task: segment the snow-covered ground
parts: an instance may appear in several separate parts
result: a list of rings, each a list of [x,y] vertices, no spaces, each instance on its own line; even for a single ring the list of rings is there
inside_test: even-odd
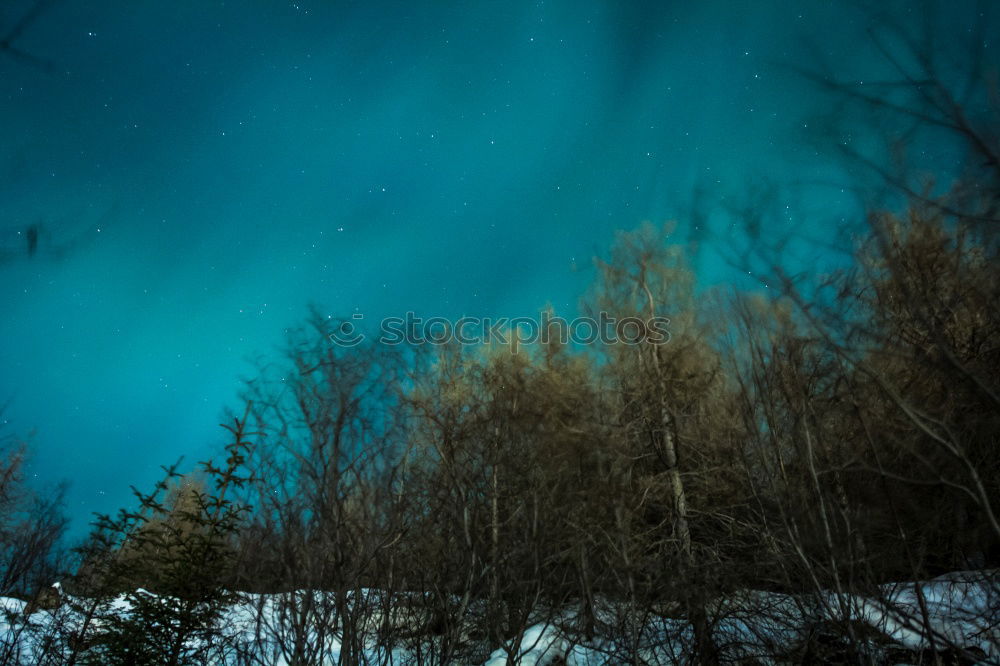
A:
[[[829,593],[805,597],[750,590],[712,603],[708,610],[713,622],[713,638],[723,661],[771,664],[792,662],[810,639],[847,643],[844,627],[849,624],[855,644],[870,652],[877,663],[906,663],[906,658],[928,649],[962,651],[962,663],[1000,664],[1000,576],[995,572],[959,572],[918,584],[904,583],[883,585],[879,594],[867,597]],[[484,659],[487,666],[508,664],[590,666],[619,663],[630,654],[649,664],[682,664],[694,641],[692,627],[683,619],[645,615],[640,618],[607,601],[597,613],[597,637],[585,644],[569,639],[566,630],[576,619],[572,610],[551,613]],[[208,663],[285,666],[294,661],[293,652],[296,636],[315,647],[308,663],[338,663],[344,634],[331,628],[334,614],[331,595],[299,592],[282,595],[238,595],[238,602],[227,608],[218,626],[219,648],[205,652]],[[59,663],[59,654],[80,643],[65,637],[78,635],[85,622],[81,601],[66,598],[58,609],[36,611],[27,616],[25,602],[0,596],[0,664]],[[414,664],[435,647],[433,636],[420,637],[403,630],[408,613],[386,619],[377,609],[386,607],[384,597],[371,590],[364,595],[364,621],[358,624],[364,660],[372,664]],[[330,618],[331,622],[296,622],[296,614],[310,601],[313,618]],[[130,603],[122,597],[109,604],[110,613],[129,614]],[[394,643],[377,643],[374,637],[391,626],[396,629]],[[88,632],[99,632],[103,623],[99,619],[88,624]]]

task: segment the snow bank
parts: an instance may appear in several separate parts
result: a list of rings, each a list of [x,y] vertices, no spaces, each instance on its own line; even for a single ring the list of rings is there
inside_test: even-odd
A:
[[[795,660],[795,651],[826,629],[838,628],[833,640],[846,641],[843,628],[851,625],[857,638],[875,652],[907,651],[911,654],[929,649],[960,648],[983,664],[1000,664],[1000,577],[992,572],[958,572],[926,582],[888,584],[870,597],[829,593],[809,597],[748,590],[710,604],[708,611],[713,623],[713,639],[723,661],[756,660],[761,663]],[[608,602],[598,612],[598,637],[584,645],[568,637],[576,618],[572,611],[555,614],[489,654],[484,666],[502,666],[509,661],[527,666],[591,666],[614,663],[631,654],[650,664],[676,664],[693,646],[693,630],[684,619],[643,616],[640,620]],[[342,649],[343,635],[332,627],[335,611],[332,595],[302,590],[279,595],[242,594],[224,613],[218,628],[233,651],[211,663],[234,663],[239,650],[252,651],[261,664],[286,666],[295,660],[290,648],[296,636],[294,613],[308,607],[314,619],[297,637],[316,648],[312,658],[321,663],[336,663]],[[0,656],[8,663],[36,663],[42,650],[69,650],[84,623],[82,602],[65,597],[61,608],[28,613],[25,601],[0,597]],[[365,614],[359,632],[363,657],[370,663],[417,664],[418,637],[389,646],[375,644],[378,629],[390,622],[399,629],[412,615],[406,610],[393,610],[389,619],[381,614],[385,598],[376,591],[364,591],[359,599],[350,598]],[[112,612],[128,615],[131,606],[124,596],[111,602]],[[90,632],[100,631],[101,623],[92,619],[87,626]],[[419,649],[434,649],[429,636]]]

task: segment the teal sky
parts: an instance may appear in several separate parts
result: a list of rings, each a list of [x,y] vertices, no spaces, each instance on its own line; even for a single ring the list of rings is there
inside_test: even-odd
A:
[[[825,235],[854,203],[835,185],[844,172],[808,140],[810,122],[828,111],[827,103],[784,66],[827,60],[850,76],[865,77],[876,65],[864,37],[873,19],[843,2],[587,2],[421,2],[251,1],[92,2],[50,1],[11,44],[47,66],[0,51],[0,386],[7,432],[31,433],[38,483],[72,480],[69,510],[79,528],[93,511],[111,511],[128,500],[128,485],[148,486],[179,454],[198,461],[222,441],[219,419],[257,355],[272,356],[285,328],[301,322],[309,302],[332,314],[456,316],[529,316],[549,302],[568,315],[592,278],[591,258],[607,249],[615,230],[677,217],[680,241],[691,235],[686,219],[696,185],[719,211],[727,196],[767,179],[798,194],[776,231]],[[718,255],[742,230],[716,211],[708,234],[702,229],[698,266],[701,284],[741,283]],[[1,8],[0,34],[10,30],[36,3],[14,0]],[[968,3],[953,27],[961,34],[975,9]],[[37,251],[29,258],[24,234],[39,229]]]

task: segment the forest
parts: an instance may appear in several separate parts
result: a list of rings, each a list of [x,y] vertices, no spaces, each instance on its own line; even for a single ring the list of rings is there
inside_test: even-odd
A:
[[[25,444],[5,431],[0,471],[0,664],[669,664],[973,664],[1000,660],[1000,179],[1000,117],[994,81],[964,91],[915,52],[898,56],[899,80],[860,87],[816,75],[816,83],[862,117],[914,129],[885,136],[888,155],[899,155],[928,135],[960,148],[961,160],[933,170],[844,149],[842,156],[882,185],[842,240],[842,267],[819,276],[782,264],[780,243],[761,233],[731,258],[760,278],[759,288],[705,287],[696,280],[693,248],[668,225],[647,224],[620,233],[595,265],[595,282],[581,300],[580,313],[641,321],[669,318],[669,339],[572,344],[555,332],[544,342],[521,342],[514,329],[505,344],[337,345],[332,341],[343,322],[316,313],[288,335],[283,356],[264,361],[219,429],[228,442],[213,460],[167,465],[156,487],[134,489],[134,504],[98,518],[84,543],[68,543],[60,493],[35,491],[24,474]],[[765,206],[749,194],[743,222],[767,224]]]

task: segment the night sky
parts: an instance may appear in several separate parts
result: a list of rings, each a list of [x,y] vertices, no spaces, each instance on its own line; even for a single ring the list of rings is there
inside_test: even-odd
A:
[[[593,277],[592,256],[605,252],[617,230],[677,218],[677,239],[701,238],[697,266],[701,285],[745,282],[721,257],[721,246],[743,232],[719,203],[751,182],[773,182],[798,193],[782,222],[790,229],[823,232],[852,211],[853,200],[836,185],[844,170],[809,138],[809,124],[829,109],[814,87],[791,73],[788,64],[835,63],[847,78],[869,76],[876,60],[864,37],[873,20],[852,3],[764,1],[704,2],[444,2],[230,1],[113,2],[62,0],[48,3],[0,55],[0,395],[6,432],[30,436],[38,484],[72,480],[68,510],[79,528],[93,511],[112,511],[129,499],[128,485],[150,486],[162,464],[202,459],[225,439],[217,424],[258,356],[273,357],[286,328],[302,322],[310,303],[335,316],[361,312],[370,320],[411,310],[426,316],[530,316],[548,303],[570,315]],[[696,188],[712,202],[711,229],[690,229],[688,215]],[[0,35],[9,32],[36,3],[17,0],[2,4]],[[954,13],[958,35],[976,10]],[[25,233],[38,231],[36,251],[29,257]]]

